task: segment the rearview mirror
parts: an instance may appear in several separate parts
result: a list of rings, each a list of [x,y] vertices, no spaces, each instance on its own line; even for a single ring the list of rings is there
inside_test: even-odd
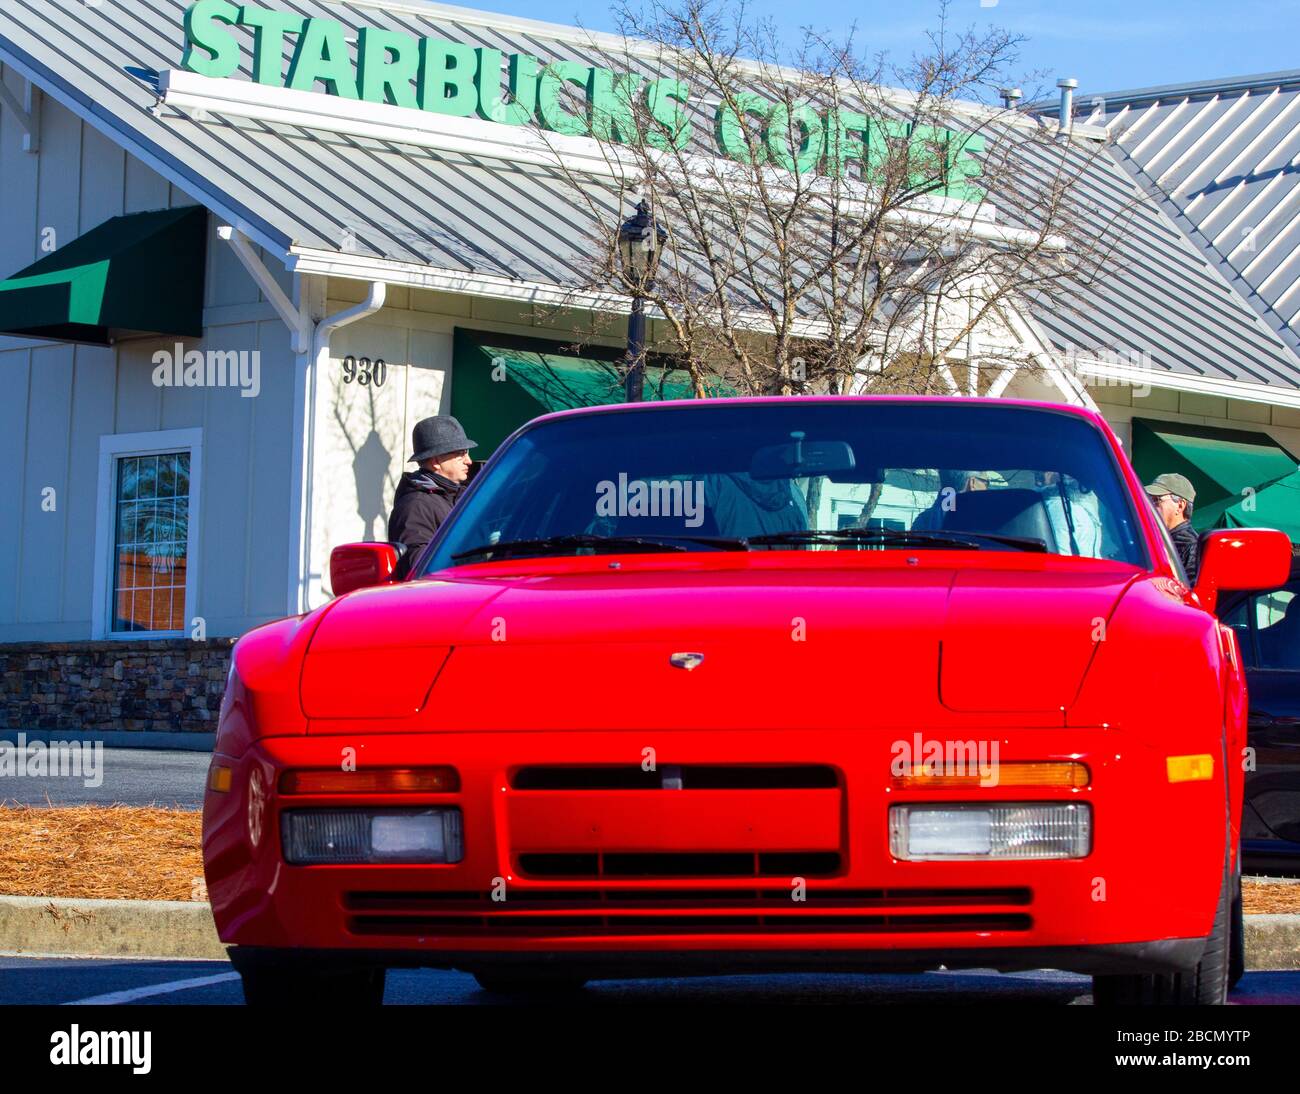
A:
[[[362,542],[334,547],[330,557],[330,579],[332,592],[337,597],[358,589],[383,584],[390,582],[397,564],[398,554],[394,546],[388,543]]]
[[[749,474],[751,479],[759,481],[808,477],[851,470],[856,465],[853,450],[846,441],[805,441],[802,433],[795,433],[790,443],[766,446],[757,450],[752,459]]]
[[[1282,586],[1289,579],[1292,557],[1292,543],[1285,533],[1269,529],[1216,530],[1202,537],[1200,559],[1195,591],[1198,599],[1207,610],[1216,611],[1219,590],[1265,590]]]

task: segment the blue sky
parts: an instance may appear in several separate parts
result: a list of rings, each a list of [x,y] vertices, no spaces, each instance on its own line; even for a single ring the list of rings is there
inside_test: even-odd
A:
[[[1269,72],[1300,67],[1300,0],[1075,0],[950,0],[949,22],[959,27],[996,25],[1030,39],[1022,47],[1018,74],[1040,72],[1038,86],[1054,96],[1057,76],[1075,76],[1083,92],[1101,92]],[[751,0],[751,10],[772,16],[795,33],[806,23],[839,35],[856,22],[859,42],[869,51],[884,50],[901,60],[924,46],[924,32],[937,24],[938,0]],[[608,3],[600,0],[458,0],[465,6],[602,30],[614,29]]]

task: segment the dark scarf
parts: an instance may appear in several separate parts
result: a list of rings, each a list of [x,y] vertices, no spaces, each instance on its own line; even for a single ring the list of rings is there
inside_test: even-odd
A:
[[[423,469],[418,474],[412,473],[411,483],[418,488],[431,491],[439,490],[454,499],[462,489],[462,485],[455,482],[431,470]]]

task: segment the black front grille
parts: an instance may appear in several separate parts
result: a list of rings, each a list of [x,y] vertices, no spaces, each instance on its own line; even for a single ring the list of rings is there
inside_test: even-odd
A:
[[[680,781],[680,790],[736,790],[821,789],[834,788],[839,785],[835,769],[824,765],[693,765],[669,766],[660,764],[656,770],[646,771],[635,765],[553,766],[536,765],[519,768],[511,777],[511,787],[517,790],[552,791],[577,790],[662,790],[666,775]]]
[[[1032,927],[1032,918],[1027,914],[873,915],[791,915],[782,917],[751,915],[629,915],[625,916],[518,914],[507,917],[357,915],[349,918],[349,933],[370,936],[514,936],[568,932],[582,935],[625,936],[645,934],[812,933],[861,933],[884,934],[962,932],[1025,932]]]
[[[609,936],[648,934],[840,933],[1024,932],[1033,926],[1028,909],[1033,893],[1023,888],[874,890],[809,889],[803,902],[792,901],[789,889],[617,889],[511,890],[506,901],[494,901],[490,892],[366,891],[346,893],[343,903],[349,931],[364,936],[519,936],[562,933]]]
[[[774,877],[827,876],[840,871],[841,857],[838,852],[669,852],[619,853],[524,853],[517,856],[520,873],[529,877],[563,878],[690,877]]]
[[[507,901],[494,901],[489,891],[356,891],[345,894],[343,905],[348,912],[425,913],[448,911],[464,913],[509,909],[528,910],[562,904],[588,912],[603,905],[617,907],[639,904],[755,909],[789,909],[793,903],[790,888],[646,888],[621,886],[616,888],[510,889]],[[1032,891],[1027,888],[912,889],[883,889],[807,888],[802,895],[805,905],[876,910],[933,906],[1026,907],[1032,903]]]

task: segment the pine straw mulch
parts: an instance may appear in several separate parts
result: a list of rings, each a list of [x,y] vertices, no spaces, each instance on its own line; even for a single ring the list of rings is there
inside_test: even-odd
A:
[[[127,899],[206,900],[201,853],[201,814],[196,811],[118,805],[62,807],[33,806],[0,801],[0,894],[9,895]],[[1247,880],[1243,882],[1244,913],[1300,913],[1300,884],[1269,884]]]
[[[1245,914],[1291,914],[1300,913],[1300,882],[1288,884],[1278,884],[1259,882],[1243,879],[1243,909]]]
[[[206,900],[200,841],[201,813],[194,811],[120,805],[57,807],[23,805],[0,801],[0,894],[8,895],[160,900]]]

